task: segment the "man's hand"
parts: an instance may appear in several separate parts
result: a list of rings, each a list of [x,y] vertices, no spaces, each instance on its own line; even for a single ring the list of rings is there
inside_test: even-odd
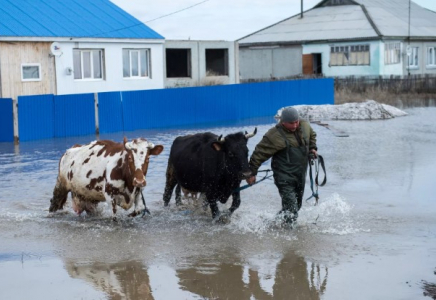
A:
[[[252,176],[246,179],[247,184],[251,185],[255,183],[256,181],[256,176]]]
[[[309,152],[313,154],[316,159],[317,157],[317,151],[315,149],[311,149],[313,150],[309,150],[311,151]]]

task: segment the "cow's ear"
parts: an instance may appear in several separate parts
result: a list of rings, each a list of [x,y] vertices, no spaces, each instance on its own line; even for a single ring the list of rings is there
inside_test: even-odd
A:
[[[124,136],[123,144],[125,145],[128,141],[126,137]]]
[[[221,151],[222,147],[222,144],[219,142],[214,142],[213,141],[212,146],[216,151]]]
[[[153,155],[158,155],[163,151],[164,147],[161,145],[156,145],[154,148],[150,149],[150,154]]]

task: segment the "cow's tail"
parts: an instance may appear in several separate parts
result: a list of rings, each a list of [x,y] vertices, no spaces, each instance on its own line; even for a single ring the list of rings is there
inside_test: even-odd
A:
[[[58,178],[55,187],[53,191],[53,196],[50,201],[50,205],[49,212],[54,212],[58,210],[63,209],[63,207],[67,199],[68,194],[69,190],[64,186]]]
[[[177,180],[176,180],[174,167],[169,161],[168,163],[166,173],[166,181],[164,193],[163,197],[164,205],[168,206],[175,186],[177,185]]]

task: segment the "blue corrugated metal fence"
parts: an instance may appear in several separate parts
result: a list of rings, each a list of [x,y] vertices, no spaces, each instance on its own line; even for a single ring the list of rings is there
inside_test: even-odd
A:
[[[163,128],[228,121],[267,116],[274,116],[278,109],[285,106],[305,104],[309,105],[334,104],[334,94],[333,79],[312,79],[306,80],[279,81],[260,83],[154,90],[98,93],[98,116],[99,132],[104,133],[123,131],[131,131],[139,129]],[[75,136],[92,134],[96,131],[94,94],[76,94],[57,96],[52,95],[24,96],[18,97],[19,110],[19,140],[24,141],[46,138]],[[0,101],[2,123],[9,124],[9,127],[3,125],[0,134],[1,141],[13,141],[12,103],[11,99]]]
[[[14,140],[13,125],[13,100],[10,98],[0,98],[0,142],[10,142]]]
[[[53,137],[54,128],[55,124],[54,119],[54,108],[53,94],[48,95],[26,96],[18,96],[18,105],[19,137],[20,141],[26,141],[38,139],[51,138]]]
[[[124,120],[124,130],[129,131],[137,129],[160,128],[234,120],[249,118],[275,115],[278,109],[285,106],[304,104],[310,105],[329,104],[334,104],[333,79],[314,79],[310,80],[299,80],[258,83],[172,89],[137,91],[121,92],[122,111]],[[99,116],[103,117],[103,111],[99,109]],[[104,124],[101,119],[100,126],[109,126]],[[105,117],[105,120],[111,121],[111,117]],[[104,113],[111,113],[109,110]]]
[[[55,120],[54,124],[54,137],[64,137],[86,135],[95,133],[95,115],[94,94],[75,94],[71,95],[66,95],[54,96],[54,116]]]

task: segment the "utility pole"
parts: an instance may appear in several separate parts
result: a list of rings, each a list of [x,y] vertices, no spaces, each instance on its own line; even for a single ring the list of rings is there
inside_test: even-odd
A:
[[[411,57],[412,53],[410,46],[410,32],[411,14],[411,0],[409,0],[409,7],[408,24],[408,39],[407,54],[408,58],[407,63],[408,71],[408,75],[410,78],[410,60],[414,58]]]
[[[300,17],[303,18],[303,0],[301,0],[301,13]]]

